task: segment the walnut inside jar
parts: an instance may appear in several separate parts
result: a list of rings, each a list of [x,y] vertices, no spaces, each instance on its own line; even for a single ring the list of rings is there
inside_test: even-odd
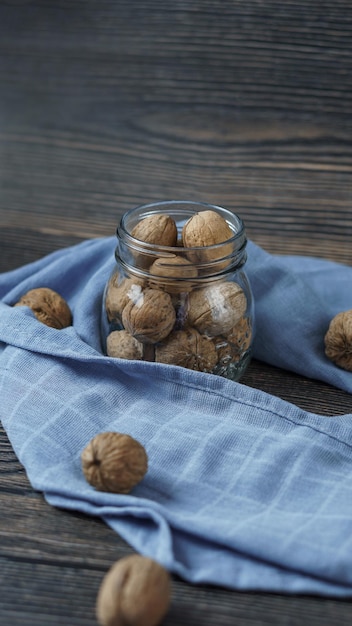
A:
[[[225,245],[218,245],[224,243],[233,237],[234,233],[226,221],[220,214],[213,210],[203,210],[195,214],[187,221],[182,230],[182,237],[183,245],[187,248],[195,248],[194,252],[188,253],[190,259],[194,262],[198,262],[202,263],[224,258],[231,254],[233,247],[232,243]],[[227,258],[222,264],[216,264],[217,271],[223,270],[228,263]]]
[[[242,317],[233,328],[230,332],[227,337],[228,341],[235,345],[239,352],[244,352],[250,347],[252,339],[252,327],[249,318]]]
[[[189,291],[192,287],[192,279],[196,278],[198,274],[197,268],[187,259],[179,255],[172,254],[157,258],[153,263],[149,269],[151,276],[149,283],[151,287],[163,289],[169,293],[180,293]],[[153,279],[154,275],[157,278]]]
[[[197,371],[206,372],[211,372],[214,368],[217,362],[218,358],[214,344],[210,339],[201,335],[195,328],[188,328],[185,330],[177,330],[170,334],[168,338],[155,347],[155,359],[157,362],[176,365]]]
[[[169,335],[173,328],[176,320],[176,313],[170,295],[162,290],[148,288],[143,290],[135,301],[130,300],[123,310],[122,315],[122,323],[125,329],[134,337],[139,341],[143,343],[155,343],[162,340]]]
[[[111,276],[107,286],[105,298],[105,307],[108,319],[111,322],[116,322],[121,320],[122,312],[124,308],[129,301],[135,301],[139,296],[141,294],[144,283],[143,279],[131,278],[121,278],[117,272]]]
[[[242,358],[244,354],[250,347],[252,340],[252,330],[250,321],[247,317],[242,317],[227,335],[221,335],[213,338],[214,344],[217,350],[218,356],[220,361],[233,362],[237,362]]]
[[[245,313],[247,305],[247,299],[241,287],[236,282],[217,282],[201,289],[196,289],[189,294],[188,319],[189,324],[195,327],[199,332],[213,337],[217,335],[229,333],[235,325]]]
[[[132,237],[146,243],[165,246],[177,246],[177,227],[175,221],[169,215],[163,214],[155,214],[146,217],[138,222],[134,227],[131,232]]]
[[[117,330],[111,332],[108,336],[106,342],[106,351],[108,356],[116,358],[120,358],[130,360],[141,360],[143,357],[143,344],[138,341],[138,340],[125,330]]]
[[[177,246],[177,238],[178,236],[176,223],[169,215],[163,214],[155,214],[146,217],[139,221],[134,227],[131,232],[132,237],[141,242],[143,242],[141,246],[133,251],[134,262],[135,266],[144,269],[148,268],[154,260],[156,255],[150,247],[150,243],[154,246],[160,246],[173,247]],[[143,247],[143,243],[149,245]]]

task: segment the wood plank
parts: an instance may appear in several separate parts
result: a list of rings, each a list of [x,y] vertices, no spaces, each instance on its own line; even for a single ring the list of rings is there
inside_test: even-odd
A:
[[[113,236],[121,214],[136,205],[154,200],[188,198],[220,204],[237,212],[244,219],[249,237],[272,253],[320,256],[351,264],[352,218],[352,66],[352,4],[346,0],[241,1],[237,0],[158,0],[142,1],[23,0],[0,3],[0,273],[91,237]],[[132,550],[101,521],[48,507],[41,494],[33,491],[4,431],[0,426],[0,622],[24,626],[70,624],[74,626],[95,625],[94,599],[102,577],[111,562]],[[164,626],[199,624],[205,626],[310,625],[329,626],[351,624],[351,602],[323,598],[237,593],[213,587],[193,586],[175,578],[173,602]],[[327,385],[253,361],[242,382],[327,417],[351,412],[351,396]]]

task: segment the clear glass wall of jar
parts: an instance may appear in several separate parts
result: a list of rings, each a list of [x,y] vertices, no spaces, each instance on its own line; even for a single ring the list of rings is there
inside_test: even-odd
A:
[[[247,240],[242,219],[228,209],[203,203],[188,201],[166,201],[140,206],[125,213],[117,229],[116,261],[104,292],[102,323],[102,339],[105,353],[112,357],[160,362],[218,375],[237,381],[243,374],[250,360],[254,329],[254,305],[251,289],[245,270]]]

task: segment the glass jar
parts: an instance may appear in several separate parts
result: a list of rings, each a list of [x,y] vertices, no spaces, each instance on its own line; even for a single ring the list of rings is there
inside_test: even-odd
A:
[[[239,380],[250,361],[254,327],[254,306],[250,285],[244,269],[246,258],[246,235],[242,220],[231,211],[221,207],[193,201],[165,201],[137,207],[124,214],[117,229],[116,262],[104,291],[102,323],[102,335],[103,349],[108,356],[165,363],[222,376],[235,381]]]

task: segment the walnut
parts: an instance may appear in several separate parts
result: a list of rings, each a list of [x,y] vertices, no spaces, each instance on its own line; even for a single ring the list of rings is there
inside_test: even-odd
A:
[[[196,278],[198,274],[197,268],[187,259],[181,256],[173,254],[157,258],[153,263],[149,269],[150,274],[154,276],[159,277],[164,280],[150,280],[150,286],[165,290],[169,293],[179,293],[189,291],[192,287],[192,283],[188,279]]]
[[[125,330],[117,330],[111,332],[108,336],[106,341],[107,345],[107,355],[111,357],[132,360],[141,360],[143,357],[143,344],[139,342]]]
[[[177,227],[175,221],[169,215],[161,214],[154,214],[144,218],[134,226],[131,232],[132,237],[148,245],[146,246],[141,245],[141,250],[134,250],[133,254],[135,265],[140,268],[144,269],[148,268],[155,258],[155,251],[147,246],[161,246],[173,247],[177,245]]]
[[[230,254],[233,250],[232,243],[225,246],[219,246],[215,244],[221,244],[233,237],[234,233],[226,221],[220,214],[213,210],[205,210],[199,212],[194,215],[187,221],[182,230],[182,238],[184,246],[188,248],[192,248],[196,247],[201,249],[194,251],[190,256],[191,260],[203,262],[220,259]],[[218,268],[222,269],[227,265],[227,261]],[[207,249],[210,245],[215,247]]]
[[[124,278],[121,280],[118,273],[113,274],[108,283],[105,298],[105,306],[108,318],[110,322],[116,322],[120,320],[124,308],[129,301],[136,301],[141,294],[144,283],[143,279],[131,278]]]
[[[186,330],[181,330],[175,331],[165,340],[155,347],[155,361],[163,363],[176,365],[198,371],[207,372],[211,372],[217,363],[218,358],[214,344],[208,337],[202,336],[195,328],[189,328]]]
[[[177,246],[177,227],[175,221],[170,216],[163,214],[155,214],[147,217],[138,222],[131,232],[131,234],[134,238],[147,243],[152,244],[166,246]]]
[[[164,339],[172,330],[176,320],[176,313],[169,294],[160,290],[147,288],[143,291],[135,301],[130,301],[125,307],[122,313],[122,322],[125,329],[134,337],[143,343],[155,343]]]
[[[246,297],[242,289],[237,283],[231,282],[220,282],[208,286],[201,289],[195,290],[189,294],[188,322],[197,329],[200,333],[215,336],[221,334],[227,334],[235,325],[245,313],[247,305]]]
[[[52,328],[61,329],[72,325],[72,314],[68,304],[62,296],[55,291],[46,287],[31,290],[22,296],[15,306],[28,306],[33,312],[35,316],[39,321]]]
[[[248,318],[242,317],[232,329],[227,336],[222,335],[218,336],[213,339],[218,355],[219,361],[228,363],[231,362],[238,362],[249,348],[252,340],[252,332],[250,320]]]
[[[328,358],[340,367],[348,371],[352,371],[352,309],[337,314],[331,321],[327,332],[326,332],[324,340],[325,344],[325,353]]]
[[[148,467],[148,460],[146,452],[142,444],[129,435],[116,432],[104,432],[96,435],[88,444],[81,453],[82,470],[88,482],[98,490],[117,493],[127,493],[143,479]]]
[[[158,626],[168,611],[171,599],[171,577],[167,570],[153,559],[139,555],[132,555],[121,558],[113,565],[104,577],[99,589],[96,604],[96,614],[98,623],[102,626]]]
[[[252,331],[251,324],[249,318],[241,317],[241,318],[232,329],[226,338],[236,347],[236,349],[240,354],[248,350],[251,344],[252,340]]]

